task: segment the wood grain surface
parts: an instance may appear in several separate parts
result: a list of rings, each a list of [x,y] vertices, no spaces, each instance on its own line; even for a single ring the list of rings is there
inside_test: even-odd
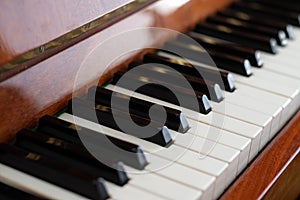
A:
[[[275,138],[271,142],[246,170],[224,194],[220,200],[251,199],[256,199],[260,198],[271,199],[295,199],[300,193],[300,161],[299,157],[300,137],[300,110],[293,118]],[[291,161],[291,165],[287,166],[285,165]],[[276,177],[281,173],[282,177]],[[292,160],[289,160],[294,156],[296,157]],[[284,173],[280,170],[285,170]]]
[[[1,0],[0,5],[0,65],[12,59],[21,54],[50,41],[86,23],[134,0],[61,0],[57,1],[45,0],[28,0],[24,1],[20,0]]]

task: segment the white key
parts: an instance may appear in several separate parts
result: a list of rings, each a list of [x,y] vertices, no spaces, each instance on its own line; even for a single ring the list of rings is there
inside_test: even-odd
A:
[[[0,162],[0,176],[1,182],[16,188],[46,199],[57,199],[58,196],[61,200],[68,200],[72,199],[77,200],[82,200],[89,199],[73,192],[69,191],[45,181],[32,176],[10,167],[2,164]]]
[[[185,114],[187,118],[193,119],[213,126],[247,137],[252,139],[251,152],[250,157],[249,155],[249,160],[252,160],[259,150],[260,136],[262,132],[262,128],[258,126],[245,122],[223,115],[216,113],[211,112],[207,115],[203,115],[194,111],[172,104],[150,97],[137,93],[133,93],[132,96],[162,105],[170,107],[175,109],[180,110]],[[108,84],[107,88],[121,93],[125,94],[132,93],[128,90],[123,88],[117,87]]]
[[[106,187],[110,195],[110,199],[119,200],[130,200],[134,199],[138,197],[141,199],[146,200],[153,200],[153,199],[157,200],[161,200],[166,199],[162,197],[153,193],[146,191],[133,185],[131,185],[130,180],[127,184],[121,187],[112,183],[108,182],[106,182]]]

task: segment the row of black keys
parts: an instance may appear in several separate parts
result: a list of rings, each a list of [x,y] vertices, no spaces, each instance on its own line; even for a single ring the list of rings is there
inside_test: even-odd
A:
[[[109,197],[106,189],[103,183],[104,179],[120,186],[125,185],[129,180],[123,166],[123,162],[128,165],[141,170],[147,165],[147,161],[141,148],[137,145],[114,138],[80,127],[80,133],[86,136],[85,144],[92,148],[96,148],[105,163],[110,165],[105,165],[94,158],[86,149],[83,145],[74,124],[49,116],[41,118],[37,131],[25,129],[17,133],[16,140],[13,145],[4,143],[0,144],[0,162],[13,168],[24,172],[33,176],[54,184],[92,199],[105,199]],[[113,144],[124,151],[117,151],[108,147]]]
[[[292,39],[294,34],[292,25],[300,27],[299,6],[295,1],[291,6],[285,3],[263,0],[261,1],[248,1],[236,2],[226,9],[223,10],[210,17],[204,22],[199,23],[193,31],[187,33],[191,37],[204,47],[213,59],[217,67],[226,70],[246,76],[250,76],[249,64],[255,67],[261,67],[263,63],[259,55],[259,50],[275,54],[277,51],[277,45],[283,46],[287,44],[287,39]],[[182,44],[183,38],[178,38],[177,41],[172,41],[165,44],[170,48],[174,48],[182,50],[187,58],[201,62],[205,62],[203,58],[203,50],[198,52],[191,48],[191,44]]]
[[[128,68],[131,69],[143,63],[158,63],[167,65],[180,72],[191,85],[193,90],[179,86],[180,78],[170,71],[159,65],[152,65],[142,71],[137,72],[125,71],[118,72],[111,83],[128,89],[132,89],[130,85],[145,85],[137,90],[137,92],[191,109],[199,111],[205,115],[211,111],[211,107],[207,101],[206,97],[213,101],[220,102],[223,98],[222,93],[215,85],[219,84],[220,88],[230,92],[234,92],[234,84],[226,70],[246,76],[251,76],[251,66],[262,67],[263,63],[260,57],[259,50],[276,53],[277,46],[276,41],[280,45],[285,45],[287,38],[292,38],[293,34],[290,24],[293,20],[287,20],[286,14],[279,11],[275,4],[272,13],[260,11],[256,11],[251,4],[263,6],[262,3],[244,2],[237,2],[230,7],[209,18],[203,23],[199,23],[195,29],[188,34],[207,50],[209,54],[213,59],[217,67],[225,71],[218,72],[200,66],[196,66],[197,70],[190,64],[182,60],[179,62],[161,54],[149,54],[145,56],[143,61],[134,63]],[[178,37],[176,40],[167,42],[165,45],[166,49],[175,49],[185,55],[185,57],[206,64],[210,64],[205,62],[206,54],[203,49],[196,50],[192,44],[187,43],[183,37]],[[175,91],[186,98],[196,96],[198,101],[198,107],[190,107],[192,104],[182,105],[171,91]],[[122,85],[117,81],[125,74],[128,78],[127,82]],[[242,6],[246,7],[242,12],[236,9]],[[258,21],[260,15],[263,15],[265,20]],[[241,14],[249,20],[242,19]],[[169,74],[166,79],[165,73]],[[296,23],[291,23],[294,25],[300,25]],[[278,16],[283,17],[277,20]],[[292,12],[289,8],[285,8],[288,10]],[[219,77],[215,76],[219,73]],[[186,102],[191,102],[187,99]],[[168,87],[160,86],[163,85]]]
[[[262,67],[263,63],[260,56],[259,50],[276,53],[277,46],[276,42],[280,45],[285,45],[287,38],[292,39],[293,33],[290,23],[298,26],[300,24],[288,19],[286,12],[282,12],[277,8],[277,4],[272,7],[273,12],[267,12],[255,8],[258,7],[264,8],[267,6],[262,3],[244,2],[238,2],[233,4],[230,8],[221,11],[214,16],[209,17],[206,21],[197,25],[195,29],[188,34],[207,50],[218,68],[246,76],[251,76],[251,66]],[[154,64],[143,70],[138,72],[124,71],[116,73],[112,83],[128,89],[132,89],[130,85],[145,85],[137,90],[137,92],[185,107],[195,110],[199,110],[204,114],[210,113],[211,109],[206,100],[206,96],[213,101],[219,102],[223,99],[220,90],[216,89],[216,84],[227,91],[233,92],[234,88],[234,84],[229,75],[224,71],[220,71],[219,79],[215,76],[217,72],[200,66],[196,66],[197,70],[190,64],[182,61],[178,62],[160,54],[149,54],[145,56],[143,61],[134,63],[128,68],[131,69],[143,63],[156,63],[165,64],[180,72],[191,85],[193,90],[179,86],[180,78],[176,77],[176,73]],[[186,43],[185,37],[178,37],[176,40],[170,41],[165,44],[166,49],[176,49],[176,52],[180,52],[187,58],[207,64],[206,54],[203,48],[198,49],[192,44]],[[196,96],[199,104],[199,108],[190,107],[190,104],[184,105],[180,104],[172,92],[175,91],[185,97]],[[127,82],[122,85],[117,81],[125,74],[128,78]],[[288,8],[284,8],[290,13],[295,12]],[[242,12],[235,8],[243,7]],[[259,21],[262,15],[265,20]],[[294,18],[299,16],[293,13]],[[166,88],[160,85],[168,86]],[[169,76],[166,78],[165,73]],[[187,99],[186,102],[191,102]]]
[[[102,178],[120,186],[126,184],[129,180],[123,167],[123,163],[139,170],[143,170],[148,163],[142,149],[137,145],[114,138],[105,135],[50,116],[44,116],[40,120],[36,131],[25,129],[17,133],[16,140],[13,145],[7,144],[0,144],[0,162],[4,164],[59,186],[93,199],[104,199],[108,198],[108,194],[103,184]],[[84,111],[96,109],[99,123],[113,129],[120,130],[112,117],[110,102],[112,91],[99,87],[95,87],[90,89],[86,99],[73,99],[69,104],[67,111],[72,113],[72,103],[76,102],[83,106]],[[146,112],[153,104],[143,100],[131,98],[131,117],[140,125],[146,124],[150,120]],[[189,128],[180,111],[165,107],[167,114],[166,124],[175,130],[185,133]],[[156,135],[148,137],[143,136],[142,134],[133,132],[127,133],[165,147],[172,143],[172,139],[168,132],[168,128],[161,128]],[[84,144],[92,148],[96,148],[103,162],[111,164],[109,166],[97,161],[84,147],[81,140],[82,136],[86,139]],[[131,97],[118,93],[114,93],[116,98],[123,100],[127,100]],[[87,101],[93,99],[96,92],[96,102],[92,108],[87,106]],[[122,118],[122,108],[117,106],[118,112]],[[110,147],[113,145],[122,150],[122,152]],[[89,115],[81,117],[88,119]]]
[[[82,188],[79,193],[85,196],[96,199],[102,199],[108,197],[100,177],[119,185],[124,185],[128,180],[120,161],[137,169],[142,169],[146,166],[147,162],[142,150],[136,145],[97,133],[88,129],[82,127],[76,129],[75,125],[58,119],[54,117],[46,116],[41,118],[36,132],[29,130],[22,130],[17,135],[15,145],[1,144],[1,154],[0,159],[2,163],[48,181],[72,191],[79,191],[78,187]],[[112,95],[118,99],[119,104],[114,105],[118,110],[117,115],[125,120],[133,120],[141,126],[149,124],[151,119],[148,114],[149,109],[155,104],[139,99],[135,98],[119,93],[113,93],[112,91],[99,87],[92,87],[85,99],[76,98],[69,102],[67,112],[73,113],[73,106],[76,106],[79,116],[117,130],[122,131],[114,120],[114,116],[112,115],[111,102]],[[126,133],[146,140],[153,143],[166,147],[172,143],[172,139],[166,126],[176,131],[184,133],[190,128],[184,116],[180,111],[166,107],[164,107],[167,114],[167,118],[165,124],[153,127],[156,134],[152,136],[146,136],[141,133],[131,132]],[[111,164],[115,168],[111,168],[95,160],[84,148],[78,134],[78,130],[83,134],[90,146],[97,147],[102,159]],[[123,102],[127,102],[130,101],[130,107],[131,119],[126,119],[124,112]],[[124,154],[124,152],[114,151],[107,142],[107,139],[119,148],[132,154]],[[96,121],[90,118],[90,112],[96,111],[97,118]],[[57,173],[56,176],[50,176],[49,173]],[[89,105],[88,101],[93,102]]]
[[[253,48],[258,49],[272,53],[276,53],[276,44],[283,46],[286,44],[286,38],[293,38],[293,34],[291,25],[300,26],[299,6],[293,4],[289,5],[285,3],[272,2],[264,0],[265,1],[244,1],[236,2],[226,9],[219,12],[215,15],[210,17],[203,23],[198,24],[195,30],[197,32],[223,39],[247,46]]]

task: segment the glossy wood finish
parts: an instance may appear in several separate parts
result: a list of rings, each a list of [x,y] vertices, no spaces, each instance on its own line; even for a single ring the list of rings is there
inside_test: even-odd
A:
[[[300,175],[299,177],[300,169],[300,155],[299,151],[300,143],[300,111],[299,111],[285,127],[272,141],[245,171],[224,194],[221,198],[221,200],[250,199],[256,199],[260,198],[271,199],[295,199],[300,193]],[[290,159],[293,157],[294,155],[294,159]],[[289,163],[291,165],[285,165]]]
[[[0,31],[1,29],[0,36],[0,65],[12,59],[21,54],[50,41],[65,33],[78,27],[121,6],[122,6],[134,0],[83,0],[62,0],[58,1],[30,0],[26,1],[10,0],[0,1]]]
[[[300,170],[300,148],[299,146],[298,150],[290,160],[284,167],[280,172],[279,176],[273,181],[261,196],[264,199],[295,199],[300,197],[300,178],[299,174]]]
[[[0,83],[0,108],[1,112],[0,121],[0,141],[4,141],[11,140],[16,132],[24,127],[31,127],[35,125],[38,118],[45,114],[51,114],[55,113],[65,106],[67,100],[71,98],[74,81],[77,73],[84,59],[91,51],[95,47],[101,42],[121,32],[139,28],[152,27],[156,27],[171,28],[178,31],[184,31],[195,24],[194,22],[204,18],[206,15],[224,7],[229,4],[232,0],[225,0],[221,2],[217,0],[206,0],[199,2],[199,0],[182,0],[174,2],[173,0],[159,1],[136,13],[71,47],[52,56],[20,73],[5,80]],[[98,61],[94,66],[86,71],[88,79],[80,85],[84,89],[98,82],[99,75],[103,73],[104,67]],[[142,49],[150,45],[161,43],[164,38],[158,38],[150,37],[151,33],[145,33],[140,39],[141,43],[134,42],[130,43],[126,41],[127,48],[138,48]],[[118,67],[125,67],[127,62],[134,58],[132,54],[127,54],[120,60],[110,67],[110,70],[101,77],[100,84],[110,79],[112,73],[120,69]],[[103,58],[109,59],[110,54],[118,54],[119,45],[112,41],[105,52],[108,56],[103,55]],[[183,23],[179,27],[178,19],[185,19]],[[204,12],[199,12],[204,8]],[[143,52],[136,52],[141,54]]]
[[[35,48],[34,39],[28,40],[30,45],[28,47],[29,51],[20,53],[20,55],[16,55],[12,60],[1,65],[0,66],[0,82],[32,66],[80,42],[98,32],[110,26],[137,11],[158,0],[135,0],[125,5],[120,7],[121,4],[112,11],[106,14],[101,11],[95,20],[88,21],[72,30],[62,35],[58,35],[58,37],[50,41],[48,41],[48,36],[46,33],[44,37],[48,42],[44,43]],[[56,12],[62,19],[64,16]]]

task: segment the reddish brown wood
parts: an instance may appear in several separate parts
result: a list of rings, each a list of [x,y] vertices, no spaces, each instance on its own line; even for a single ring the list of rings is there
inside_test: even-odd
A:
[[[17,65],[12,68],[8,71],[3,72],[0,65],[0,82],[32,66],[74,45],[80,42],[98,32],[110,26],[137,11],[158,0],[147,0],[143,3],[137,4],[134,6],[128,6],[129,4],[125,5],[132,8],[121,13],[119,12],[123,10],[122,4],[123,5],[129,1],[122,0],[121,2],[117,1],[117,6],[113,9],[110,7],[113,5],[108,6],[105,10],[98,13],[97,18],[102,16],[108,12],[117,9],[119,6],[118,13],[120,14],[107,14],[114,16],[109,18],[109,20],[107,20],[107,15],[105,15],[107,21],[93,28],[88,30],[83,26],[76,27],[76,29],[69,31],[64,35],[57,34],[58,37],[53,40],[49,41],[49,35],[45,34],[42,40],[51,43],[50,45],[44,43],[40,43],[37,49],[34,42],[36,40],[28,40],[28,46],[27,50],[18,54],[13,55],[9,55],[8,51],[3,52],[3,56],[10,57],[7,61],[12,60],[9,62],[18,63]],[[30,59],[20,63],[15,60],[24,60],[21,56],[27,57],[37,53],[39,54]],[[81,34],[74,36],[74,35],[66,37],[66,34],[69,34],[73,31],[77,34],[80,30]],[[95,20],[87,21],[81,25],[93,24]],[[3,49],[8,49],[12,46],[5,46],[5,42],[2,42]],[[46,50],[40,54],[39,52],[41,48]],[[52,46],[52,48],[48,50],[47,46]],[[52,44],[58,44],[54,48]],[[57,13],[46,13],[52,15]],[[86,31],[82,32],[83,28]],[[63,27],[67,29],[69,27]],[[64,18],[63,14],[61,17]],[[60,29],[58,30],[55,31],[60,31]],[[1,59],[0,62],[1,65]]]
[[[188,22],[190,18],[197,19],[204,17],[201,12],[191,15],[191,10],[197,9],[194,7],[212,7],[210,11],[219,9],[229,4],[232,0],[225,0],[221,2],[217,0],[201,1],[195,0],[174,2],[169,0],[169,4],[163,3],[166,1],[159,1],[136,13],[71,47],[58,53],[51,57],[16,75],[11,77],[0,83],[0,108],[1,112],[0,121],[0,141],[6,141],[12,139],[15,133],[23,127],[30,127],[36,124],[38,118],[46,113],[51,114],[56,112],[65,105],[67,99],[70,99],[76,74],[83,60],[91,51],[95,47],[101,42],[124,31],[147,27],[155,27],[172,28],[178,31],[184,31],[191,26],[193,21]],[[87,70],[87,78],[86,82],[82,84],[83,89],[98,82],[99,75],[103,73],[104,67],[100,61],[93,64],[95,66]],[[157,44],[163,42],[164,38],[157,38],[151,37],[151,32],[140,37],[141,43],[134,41],[131,43],[126,42],[126,46],[130,47],[138,44],[140,49],[153,44]],[[101,77],[101,84],[110,78],[112,73],[122,67],[126,66],[126,62],[133,59],[133,55],[126,55],[117,63],[110,67],[108,72]],[[107,55],[115,53],[119,44],[114,44],[113,39],[110,48],[106,48]],[[178,19],[185,19],[186,22],[179,26]],[[108,58],[104,54],[102,58]],[[139,54],[144,53],[141,50]],[[183,2],[182,4],[177,2]]]
[[[273,200],[280,199],[295,199],[300,196],[300,174],[299,176],[300,170],[300,147],[296,153],[295,152],[295,157],[291,158],[290,160],[282,170],[280,174],[276,180],[271,184],[270,183],[270,187],[265,190],[265,191],[267,191],[260,196],[264,199],[275,199]]]
[[[1,45],[0,64],[1,64],[10,60],[21,54],[50,41],[72,30],[125,4],[134,0],[87,0],[83,1],[79,0],[63,0],[57,1],[45,0],[47,1],[39,0],[40,1],[32,0],[27,1],[9,0],[0,1],[0,47]]]
[[[266,148],[254,161],[238,179],[234,183],[224,194],[221,198],[222,200],[239,199],[257,199],[264,191],[285,166],[285,165],[298,149],[300,146],[300,110],[295,116],[285,127],[272,141]],[[300,193],[300,189],[299,185],[291,185],[279,184],[277,188],[272,188],[273,191],[279,192],[283,190],[287,193],[290,189],[294,189],[289,192],[294,194],[294,198]],[[294,165],[299,167],[295,167],[287,168],[286,173],[289,175],[285,177],[294,176],[295,180],[299,181],[300,174],[299,165],[299,157],[295,161]],[[278,193],[278,197],[282,195]],[[296,181],[292,184],[298,183]]]

